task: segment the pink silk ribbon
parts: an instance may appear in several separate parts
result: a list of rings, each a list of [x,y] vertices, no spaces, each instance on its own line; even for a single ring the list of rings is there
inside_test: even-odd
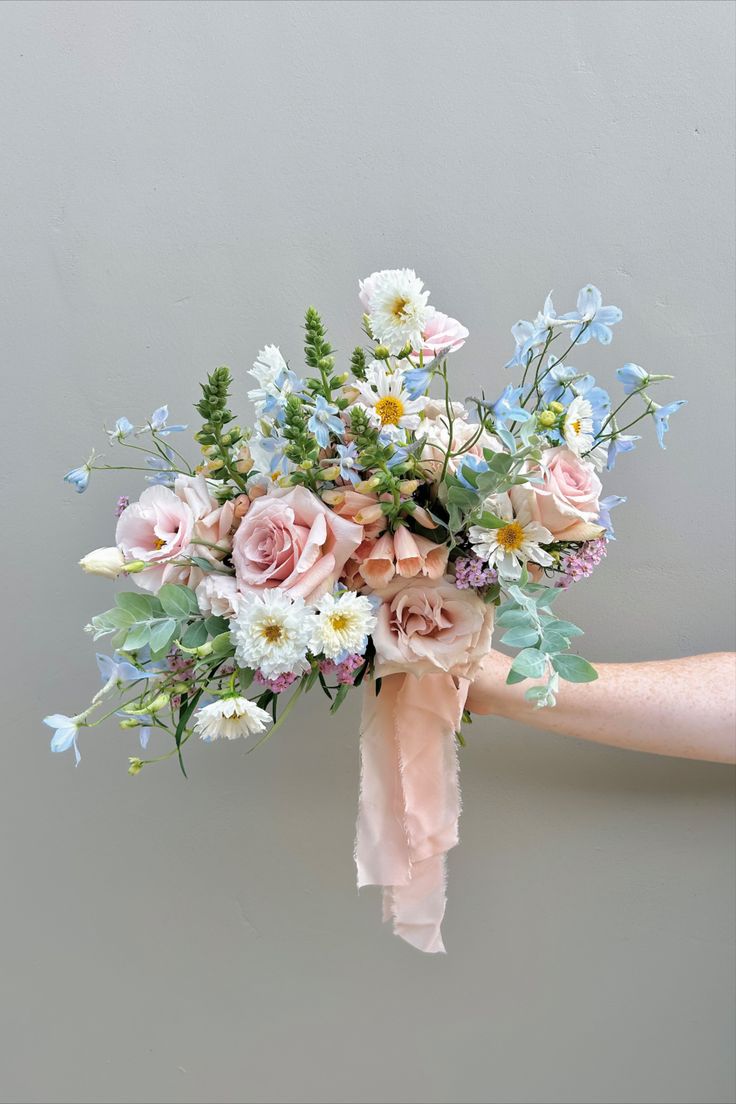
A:
[[[418,678],[410,674],[385,675],[377,696],[373,680],[365,684],[361,728],[361,787],[355,853],[359,887],[376,884],[383,887],[383,919],[393,921],[393,932],[418,949],[432,953],[445,951],[440,928],[446,905],[446,852],[457,844],[460,797],[455,734],[459,729],[470,681],[440,672]]]

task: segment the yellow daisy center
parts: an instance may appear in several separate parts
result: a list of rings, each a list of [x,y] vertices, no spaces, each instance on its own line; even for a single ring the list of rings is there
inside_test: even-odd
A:
[[[498,544],[506,551],[515,551],[521,548],[524,541],[524,527],[518,522],[512,522],[512,523],[498,530],[496,535]]]
[[[398,296],[391,307],[390,312],[396,320],[401,320],[404,316],[406,308],[409,302],[405,297]]]
[[[346,612],[338,612],[330,615],[329,617],[330,625],[335,632],[340,632],[345,630],[350,624],[351,618]]]
[[[576,434],[580,434],[582,430],[582,425],[580,420],[576,420],[571,423],[572,428]]]
[[[400,420],[404,413],[404,405],[399,398],[392,396],[384,396],[376,402],[375,409],[381,421],[381,425],[398,425]]]
[[[281,642],[284,636],[284,631],[281,625],[274,623],[268,623],[261,626],[260,631],[262,637],[270,644],[276,644]]]

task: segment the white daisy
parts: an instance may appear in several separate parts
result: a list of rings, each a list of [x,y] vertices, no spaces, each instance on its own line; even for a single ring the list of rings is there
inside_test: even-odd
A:
[[[423,283],[410,268],[378,271],[361,283],[361,298],[366,306],[372,333],[378,342],[387,346],[392,353],[398,354],[407,343],[414,349],[422,348],[422,333],[432,312],[427,304],[430,292],[423,289]]]
[[[238,604],[237,614],[230,627],[231,637],[236,649],[236,659],[240,666],[259,670],[267,679],[286,673],[300,674],[309,668],[306,656],[315,623],[315,615],[302,598],[293,598],[277,588],[243,596]]]
[[[581,456],[592,448],[594,443],[593,426],[593,413],[591,404],[581,396],[576,396],[570,404],[566,412],[563,428],[563,434],[567,445],[577,456]]]
[[[267,345],[259,354],[249,374],[258,382],[259,387],[248,391],[248,397],[255,403],[257,414],[261,414],[264,406],[268,400],[277,394],[276,381],[280,374],[287,371],[288,367],[278,347],[274,345]]]
[[[405,388],[402,373],[392,373],[381,361],[374,361],[368,368],[366,381],[358,384],[358,389],[364,406],[367,410],[373,423],[392,437],[400,437],[402,430],[418,429],[420,425],[420,414],[428,401],[424,395],[412,400]]]
[[[313,651],[333,660],[349,655],[364,653],[369,635],[376,623],[372,602],[366,597],[351,591],[346,591],[336,596],[330,594],[324,595],[316,604],[318,615],[311,646]]]
[[[236,696],[230,696],[216,701],[199,709],[195,715],[194,729],[204,741],[212,741],[219,738],[234,739],[262,733],[271,721],[270,715],[247,698]]]
[[[469,537],[476,555],[497,569],[499,576],[505,579],[514,580],[520,577],[522,567],[528,560],[546,567],[553,563],[552,557],[540,546],[554,541],[552,532],[533,520],[530,496],[520,497],[516,514],[508,493],[487,497],[482,508],[506,523],[498,528],[488,528],[478,525],[470,526]]]

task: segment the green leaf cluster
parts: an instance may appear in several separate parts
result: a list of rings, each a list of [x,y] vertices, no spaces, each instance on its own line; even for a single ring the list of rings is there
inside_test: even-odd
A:
[[[199,648],[209,640],[218,641],[217,654],[224,654],[232,650],[227,623],[224,619],[215,617],[205,618],[200,612],[195,594],[190,588],[175,584],[164,584],[156,596],[139,592],[124,592],[116,595],[116,607],[92,618],[95,639],[112,633],[115,648],[127,653],[135,653],[148,646],[153,661],[164,657],[175,642],[179,642],[187,649]]]

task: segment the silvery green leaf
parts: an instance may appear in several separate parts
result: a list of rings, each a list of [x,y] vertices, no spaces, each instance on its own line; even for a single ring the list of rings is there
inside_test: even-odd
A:
[[[181,639],[181,643],[188,648],[196,648],[205,643],[208,638],[208,632],[203,620],[195,622],[188,627]]]
[[[513,685],[524,681],[527,676],[517,673],[512,667],[509,671],[506,680],[506,684]]]
[[[593,666],[581,656],[568,654],[552,655],[552,663],[554,668],[563,679],[576,683],[582,683],[594,681],[599,677]]]
[[[495,433],[513,456],[516,451],[516,443],[512,434],[506,429],[500,426],[496,426]]]
[[[511,669],[516,673],[524,677],[533,678],[541,677],[544,673],[547,660],[545,654],[534,648],[527,648],[522,651],[514,658]]]
[[[167,648],[178,628],[178,622],[172,618],[161,620],[153,624],[150,630],[150,646],[152,653],[157,653],[162,651]]]
[[[519,626],[509,629],[501,639],[501,643],[511,646],[511,647],[524,648],[536,645],[539,639],[539,634],[536,628]]]
[[[164,584],[158,593],[159,600],[166,614],[180,619],[199,614],[199,609],[195,593],[187,587],[175,584]]]
[[[562,588],[545,587],[536,599],[536,606],[542,608],[548,608],[559,596],[562,592]]]
[[[118,607],[131,614],[134,621],[144,621],[149,619],[152,613],[153,601],[149,595],[138,592],[123,592],[116,595],[116,602]]]
[[[560,633],[553,631],[545,631],[543,639],[540,645],[540,649],[549,654],[562,652],[569,648],[570,644],[570,638]]]
[[[209,637],[216,637],[223,633],[229,633],[229,624],[226,618],[211,616],[205,619],[205,623]]]
[[[213,654],[218,655],[223,655],[235,650],[229,631],[227,631],[218,635],[212,640]]]
[[[138,623],[132,627],[126,636],[124,646],[127,651],[136,651],[146,646],[149,642],[151,630],[151,626],[147,623]]]
[[[495,618],[495,625],[504,627],[527,626],[532,624],[533,622],[527,610],[518,608],[501,606],[498,611]]]
[[[569,637],[584,635],[584,631],[574,624],[568,621],[554,619],[544,622],[545,634],[549,631],[557,632]]]

